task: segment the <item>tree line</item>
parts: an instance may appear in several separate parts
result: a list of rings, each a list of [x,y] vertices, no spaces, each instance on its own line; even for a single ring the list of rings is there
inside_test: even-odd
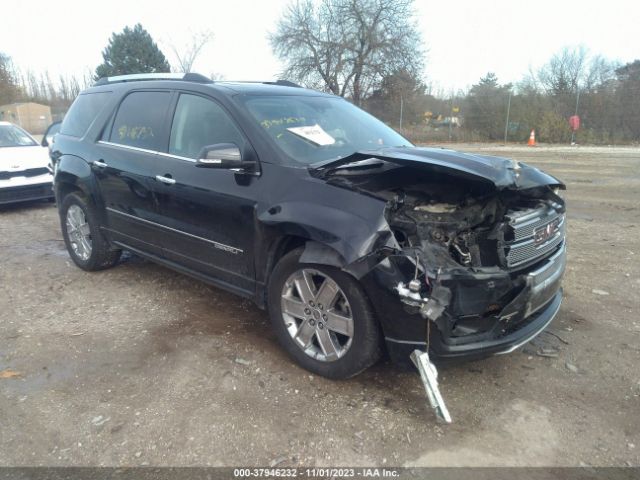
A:
[[[619,144],[640,142],[640,60],[620,64],[598,55],[593,55],[583,46],[563,48],[537,69],[529,71],[517,82],[503,83],[490,71],[468,89],[453,92],[435,91],[429,81],[425,61],[427,50],[417,23],[413,0],[296,0],[287,6],[269,36],[271,47],[284,66],[281,77],[315,89],[343,97],[368,111],[417,142],[442,141],[525,141],[533,129],[541,142],[566,143],[573,139],[569,118],[577,113],[582,124],[574,138],[579,143]],[[0,105],[17,101],[34,101],[51,105],[54,112],[64,112],[79,92],[100,77],[134,73],[190,71],[196,59],[214,36],[210,31],[194,33],[190,42],[179,47],[169,44],[174,59],[173,68],[151,35],[138,23],[112,35],[102,53],[103,61],[95,70],[79,76],[53,78],[46,72],[40,74],[15,68],[10,58],[0,52]]]
[[[47,72],[37,73],[30,69],[21,70],[16,67],[9,56],[0,52],[0,106],[16,102],[34,102],[49,105],[55,118],[64,114],[78,94],[93,82],[90,73],[83,76],[70,75],[68,76],[62,75],[54,77]]]
[[[198,56],[206,45],[213,40],[213,34],[209,30],[193,32],[189,41],[183,45],[167,42],[175,60],[173,68],[164,54],[150,35],[140,23],[132,27],[125,27],[122,32],[113,32],[102,54],[103,61],[93,72],[89,69],[80,76],[73,75],[53,77],[48,71],[37,73],[30,69],[24,70],[17,67],[9,56],[0,51],[0,105],[18,102],[33,102],[50,105],[54,118],[62,117],[79,93],[93,84],[98,78],[135,73],[161,73],[173,71],[189,72]]]
[[[490,72],[473,85],[459,100],[465,121],[464,127],[467,134],[475,134],[481,139],[522,141],[528,137],[530,130],[535,129],[541,141],[553,143],[568,143],[572,138],[572,131],[568,119],[574,115],[580,116],[580,129],[574,134],[578,143],[612,144],[640,142],[640,59],[623,65],[600,56],[591,56],[584,47],[565,47],[551,57],[549,61],[536,71],[529,72],[522,80],[514,84],[500,84],[496,76]]]
[[[571,141],[572,135],[569,118],[577,113],[581,120],[581,127],[575,138],[577,142],[614,144],[640,141],[640,59],[622,66],[601,56],[592,56],[583,46],[563,48],[537,70],[528,72],[519,82],[501,84],[494,73],[489,72],[467,90],[449,93],[435,92],[425,79],[425,49],[421,33],[417,27],[413,0],[304,0],[290,3],[270,37],[273,50],[285,65],[284,74],[287,79],[346,98],[398,129],[414,141],[525,141],[534,128],[540,141],[558,143]]]

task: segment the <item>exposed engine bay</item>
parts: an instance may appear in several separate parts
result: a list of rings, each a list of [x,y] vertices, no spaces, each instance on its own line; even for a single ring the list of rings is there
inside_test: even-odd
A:
[[[428,263],[438,263],[440,267],[451,266],[475,267],[509,267],[504,248],[514,240],[514,232],[509,220],[522,212],[554,210],[558,213],[564,212],[561,201],[548,186],[532,191],[514,193],[508,192],[476,195],[455,184],[440,183],[436,184],[419,184],[396,190],[386,214],[387,220],[400,246],[404,248],[420,246],[424,248]]]
[[[424,317],[437,322],[448,308],[449,321],[438,322],[440,328],[453,336],[479,332],[488,326],[481,320],[501,312],[525,286],[528,271],[558,249],[564,241],[564,201],[557,195],[558,186],[544,185],[522,190],[498,189],[491,183],[433,169],[405,167],[389,164],[358,162],[357,168],[336,170],[328,181],[386,200],[385,218],[397,243],[398,252],[393,255],[406,257],[414,266],[414,275],[394,287],[405,304],[419,308]]]
[[[490,183],[462,179],[451,174],[410,168],[383,168],[375,175],[362,175],[362,171],[338,171],[331,181],[378,197],[387,201],[386,219],[401,248],[424,247],[426,243],[438,248],[437,261],[445,263],[438,266],[491,267],[508,267],[506,260],[499,247],[515,240],[514,232],[508,228],[510,219],[533,210],[564,213],[564,202],[557,194],[557,188],[548,186],[516,191],[508,190],[497,191]]]

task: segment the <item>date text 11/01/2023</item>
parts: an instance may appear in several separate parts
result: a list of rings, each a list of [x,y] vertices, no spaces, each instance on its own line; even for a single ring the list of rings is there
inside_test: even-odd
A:
[[[391,468],[333,468],[327,467],[325,468],[240,468],[234,469],[233,474],[234,478],[244,478],[261,477],[266,478],[273,477],[294,478],[298,477],[303,478],[395,478],[399,477],[399,470]]]

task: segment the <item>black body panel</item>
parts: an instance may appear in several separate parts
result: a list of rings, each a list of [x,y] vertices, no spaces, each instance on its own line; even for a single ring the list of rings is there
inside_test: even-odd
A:
[[[139,249],[144,249],[156,255],[161,253],[159,239],[162,234],[161,230],[152,223],[156,218],[156,207],[152,189],[153,175],[157,166],[157,154],[148,152],[136,151],[115,145],[99,142],[95,147],[96,160],[106,163],[106,167],[90,165],[97,183],[100,197],[105,206],[106,224],[112,238]]]
[[[247,291],[253,291],[255,279],[253,256],[253,242],[255,223],[255,203],[261,178],[239,175],[227,170],[196,168],[193,162],[178,159],[164,158],[160,162],[161,174],[176,179],[176,183],[170,186],[156,181],[153,189],[157,204],[156,221],[166,227],[159,239],[166,258],[196,271],[213,276]]]
[[[109,241],[185,273],[252,299],[261,307],[265,306],[265,290],[272,268],[288,247],[308,245],[307,261],[337,266],[360,280],[375,309],[393,358],[405,361],[412,348],[424,348],[428,322],[415,307],[402,302],[398,294],[398,285],[413,278],[416,268],[408,249],[401,247],[387,220],[389,201],[382,195],[361,190],[331,177],[330,170],[346,162],[374,158],[429,176],[449,175],[461,184],[468,181],[482,185],[483,191],[524,192],[564,187],[560,181],[532,167],[507,160],[436,149],[396,148],[357,152],[348,158],[307,167],[290,164],[235,97],[251,95],[322,95],[326,94],[286,86],[172,81],[148,81],[101,85],[88,92],[109,91],[113,93],[81,139],[58,133],[50,155],[55,165],[55,188],[57,197],[74,190],[81,190],[98,206]],[[564,266],[564,252],[560,263],[553,265],[559,279],[534,292],[530,274],[548,261],[546,257],[517,272],[445,265],[437,286],[448,289],[452,297],[441,316],[432,323],[430,346],[433,356],[444,358],[473,357],[509,350],[545,327],[556,313],[561,298],[560,279]],[[169,154],[169,134],[175,99],[161,131],[161,145],[155,149],[137,148],[108,141],[110,129],[123,98],[133,91],[158,91],[170,91],[176,97],[185,91],[208,98],[222,106],[248,142],[242,146],[243,156],[257,163],[257,170],[249,172],[204,168],[192,159]],[[486,315],[487,308],[511,294],[512,299],[492,315]],[[508,322],[519,326],[511,331],[503,331]],[[437,270],[440,265],[427,266]]]

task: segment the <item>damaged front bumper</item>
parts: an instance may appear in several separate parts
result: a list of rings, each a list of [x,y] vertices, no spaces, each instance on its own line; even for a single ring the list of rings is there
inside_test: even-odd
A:
[[[399,255],[389,257],[362,279],[382,323],[388,351],[393,361],[407,365],[411,352],[416,349],[425,349],[429,331],[429,354],[437,362],[472,359],[511,352],[534,338],[549,325],[559,310],[562,299],[561,281],[566,265],[566,248],[564,242],[553,254],[529,268],[515,272],[493,269],[466,270],[462,269],[441,272],[429,298],[416,302],[415,298],[401,298],[397,286],[408,281],[416,267],[409,258]],[[427,329],[428,321],[432,321],[431,328]]]

